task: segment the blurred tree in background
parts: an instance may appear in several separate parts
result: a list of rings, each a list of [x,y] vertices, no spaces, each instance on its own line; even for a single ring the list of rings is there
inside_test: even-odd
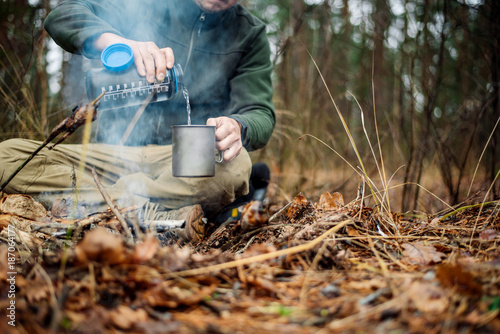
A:
[[[2,139],[18,136],[24,136],[30,138],[36,138],[43,135],[46,125],[48,107],[48,86],[46,73],[45,45],[46,35],[43,29],[43,20],[48,8],[48,3],[39,2],[31,4],[28,0],[2,0],[0,8],[0,66],[0,106],[3,111],[0,115],[1,135]]]
[[[448,203],[454,204],[492,184],[498,171],[498,130],[493,132],[500,115],[498,86],[500,26],[499,1],[364,0],[320,0],[284,1],[254,1],[253,8],[269,25],[269,32],[276,49],[276,99],[281,119],[274,142],[266,150],[282,178],[294,181],[282,183],[296,186],[295,191],[306,189],[341,190],[358,185],[355,172],[325,145],[307,137],[304,143],[293,142],[304,133],[318,137],[355,166],[360,166],[335,108],[341,113],[369,171],[368,178],[392,180],[386,187],[396,186],[393,199],[403,211],[430,207],[425,198],[435,202],[435,198],[421,195],[422,189],[428,188]],[[491,196],[498,198],[499,186],[492,188]],[[475,187],[469,191],[469,185],[475,175]],[[375,158],[370,148],[369,142],[374,146]],[[478,175],[473,172],[480,161]],[[377,146],[380,138],[381,151]]]
[[[364,178],[370,178],[381,192],[387,191],[395,210],[438,210],[444,206],[429,191],[450,205],[466,200],[479,191],[482,197],[492,184],[489,198],[498,198],[500,187],[495,182],[499,168],[499,130],[495,127],[500,116],[499,86],[500,64],[500,1],[490,0],[245,0],[244,4],[266,23],[273,51],[275,98],[278,119],[275,134],[266,149],[252,153],[253,158],[267,161],[272,167],[277,194],[288,199],[301,190],[313,197],[324,191],[341,191],[348,201],[354,196],[358,185],[361,163],[354,153],[357,148],[367,172]],[[82,86],[86,60],[61,52],[44,32],[42,24],[44,17],[58,1],[42,0],[1,0],[0,48],[1,140],[18,137],[42,139],[48,128],[67,114],[71,107],[85,96]]]

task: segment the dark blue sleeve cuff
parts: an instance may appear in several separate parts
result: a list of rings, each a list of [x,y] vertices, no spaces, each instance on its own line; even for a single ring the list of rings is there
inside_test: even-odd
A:
[[[241,118],[236,115],[231,115],[229,117],[234,119],[240,123],[242,127],[241,128],[241,135],[242,145],[246,148],[248,143],[247,136],[247,125],[245,121]]]

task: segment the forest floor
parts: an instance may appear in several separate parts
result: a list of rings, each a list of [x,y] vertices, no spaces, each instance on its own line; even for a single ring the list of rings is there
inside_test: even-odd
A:
[[[56,218],[27,196],[13,195],[2,198],[0,221],[1,236],[0,253],[1,308],[0,333],[122,333],[455,333],[500,333],[500,223],[498,202],[461,207],[442,216],[408,217],[401,214],[365,207],[361,198],[345,204],[340,194],[324,193],[315,204],[299,193],[291,203],[272,203],[267,206],[268,219],[252,226],[255,212],[245,211],[248,220],[246,224],[229,221],[217,227],[212,226],[209,235],[197,245],[174,242],[162,247],[155,234],[141,233],[132,241],[111,211],[73,221]],[[130,216],[135,210],[125,208],[122,215]]]

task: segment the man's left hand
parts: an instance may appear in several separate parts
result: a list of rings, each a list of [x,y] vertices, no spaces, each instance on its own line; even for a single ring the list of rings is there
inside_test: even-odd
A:
[[[216,127],[215,135],[216,139],[216,148],[222,152],[224,157],[224,161],[228,162],[232,160],[238,156],[242,148],[241,133],[241,124],[234,119],[227,117],[220,117],[216,118],[212,118],[208,119],[206,125],[212,126]]]

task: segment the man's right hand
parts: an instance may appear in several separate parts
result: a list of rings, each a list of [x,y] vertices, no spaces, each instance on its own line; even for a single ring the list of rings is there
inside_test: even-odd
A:
[[[110,33],[103,33],[100,37],[96,39],[94,46],[101,51],[112,44],[119,43],[123,43],[128,45],[132,48],[134,55],[134,61],[138,74],[146,77],[146,80],[150,83],[154,82],[155,77],[160,81],[164,80],[166,73],[166,69],[170,69],[173,67],[175,60],[173,51],[170,47],[160,49],[154,42],[140,42],[123,38],[123,37]]]

